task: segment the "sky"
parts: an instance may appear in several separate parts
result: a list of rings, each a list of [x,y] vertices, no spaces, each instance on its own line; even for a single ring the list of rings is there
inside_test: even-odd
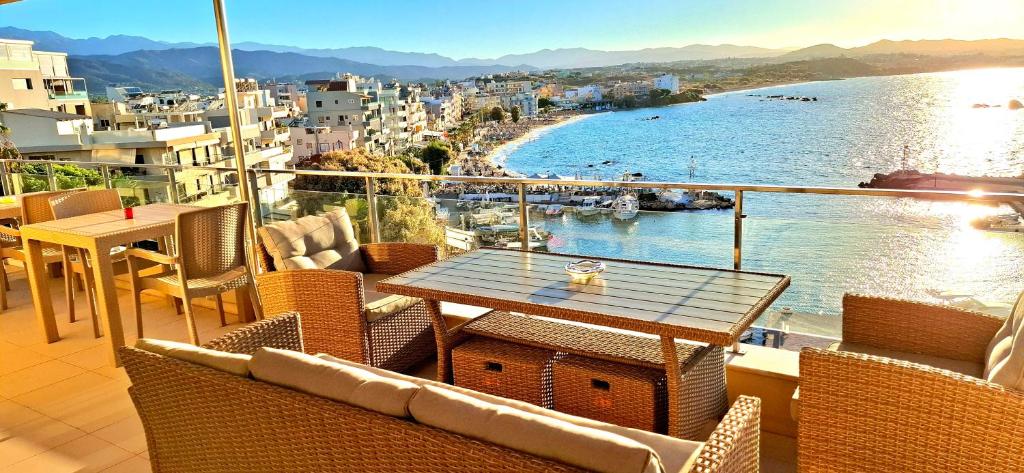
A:
[[[377,1],[321,0],[226,0],[231,40],[316,48],[374,46],[392,50],[436,53],[459,59],[468,57],[489,58],[550,48],[581,47],[610,50],[725,43],[778,48],[798,48],[827,42],[850,48],[882,39],[939,39],[1024,38],[1024,0],[648,0],[637,2],[604,0],[428,1],[400,0]],[[27,0],[0,6],[0,26],[52,31],[74,38],[120,34],[141,36],[164,41],[216,42],[211,0],[129,1]]]

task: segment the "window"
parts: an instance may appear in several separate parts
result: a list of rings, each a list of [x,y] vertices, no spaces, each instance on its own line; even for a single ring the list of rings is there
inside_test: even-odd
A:
[[[322,108],[323,106],[322,101],[318,100],[316,101],[315,102],[315,106],[318,108]]]
[[[337,99],[335,100],[334,101],[335,104],[339,104],[339,102]]]
[[[298,145],[302,145],[303,144],[303,140],[301,139],[297,139],[297,143]]]
[[[13,90],[32,90],[33,88],[32,82],[30,78],[11,78]]]
[[[348,103],[350,104],[354,104],[355,103],[354,99],[348,99]]]

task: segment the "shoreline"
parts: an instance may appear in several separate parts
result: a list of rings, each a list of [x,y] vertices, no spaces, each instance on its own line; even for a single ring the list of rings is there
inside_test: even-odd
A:
[[[603,112],[574,115],[565,119],[556,122],[538,126],[529,130],[529,131],[490,150],[481,159],[489,163],[493,166],[502,168],[509,172],[518,174],[516,171],[508,169],[505,165],[510,154],[527,142],[559,127],[574,123]]]

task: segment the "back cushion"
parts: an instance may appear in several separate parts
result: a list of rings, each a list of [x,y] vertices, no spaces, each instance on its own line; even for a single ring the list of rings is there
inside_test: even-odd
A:
[[[628,438],[600,430],[579,426],[557,419],[487,402],[449,390],[432,386],[423,386],[410,402],[409,408],[415,420],[424,424],[540,457],[599,472],[611,473],[634,472],[661,472],[660,460],[649,447]]]
[[[408,405],[411,398],[419,389],[418,385],[405,381],[381,376],[362,369],[330,362],[299,352],[269,348],[264,347],[258,350],[253,356],[249,366],[254,378],[269,383],[287,387],[295,390],[341,402],[395,417],[409,417]]]
[[[987,351],[986,364],[984,376],[988,381],[999,384],[1012,389],[1024,391],[1024,292],[1018,299],[1011,313],[990,343]]]
[[[247,376],[251,373],[248,366],[251,356],[208,349],[185,343],[163,340],[141,338],[136,341],[135,348],[200,365],[210,368],[240,376]]]
[[[273,260],[276,269],[330,269],[365,272],[365,265],[362,259],[349,216],[344,208],[337,208],[320,216],[306,216],[293,221],[271,223],[260,228],[260,236]]]

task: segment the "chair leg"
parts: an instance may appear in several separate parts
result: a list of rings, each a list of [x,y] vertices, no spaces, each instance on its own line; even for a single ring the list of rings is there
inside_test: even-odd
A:
[[[74,290],[73,285],[74,273],[72,270],[69,253],[70,249],[65,246],[62,250],[63,255],[62,260],[63,268],[62,266],[66,296],[67,309],[70,323],[76,323]]]
[[[199,340],[195,317],[193,311],[191,298],[186,292],[182,300],[182,304],[185,312],[187,325],[189,332],[191,343],[198,346],[199,344]]]
[[[252,303],[254,312],[255,314],[256,320],[263,320],[265,316],[259,296],[257,288],[254,282],[248,285],[247,290],[249,296]]]
[[[220,321],[222,327],[228,325],[225,318],[225,314],[222,294],[217,293],[215,297],[216,305],[216,309],[218,313]]]
[[[3,288],[0,288],[0,310],[8,310],[7,292],[10,291],[10,287],[7,273],[6,268],[6,258],[0,258],[0,274],[2,274],[3,284]]]
[[[183,305],[182,301],[181,300],[177,298],[172,296],[172,302],[175,308],[176,312],[176,314],[184,314]]]
[[[78,249],[79,260],[83,262],[83,272],[86,300],[90,311],[90,315],[92,322],[94,337],[99,338],[103,335],[97,312],[96,304],[95,285],[94,276],[90,265],[86,264],[87,260],[86,249]]]
[[[143,338],[143,326],[141,306],[141,292],[137,269],[133,263],[133,259],[129,257],[127,260],[130,286],[133,302],[133,308],[135,317],[137,332],[137,338]]]

